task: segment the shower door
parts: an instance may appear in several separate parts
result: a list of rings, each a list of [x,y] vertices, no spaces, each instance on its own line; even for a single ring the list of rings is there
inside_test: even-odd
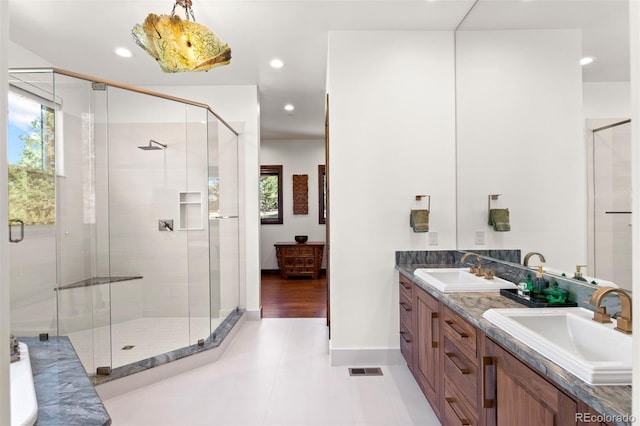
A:
[[[10,167],[10,210],[13,221],[10,250],[11,315],[12,331],[18,336],[37,336],[43,334],[68,336],[88,373],[92,373],[97,366],[110,365],[110,298],[108,286],[101,285],[99,277],[107,273],[108,257],[99,262],[100,246],[108,255],[108,242],[97,233],[96,212],[100,207],[95,185],[100,176],[95,167],[96,161],[101,155],[93,130],[94,120],[105,108],[105,98],[94,94],[91,82],[57,74],[49,70],[12,70],[10,101],[10,157],[14,162]]]
[[[593,166],[592,170],[593,200],[593,250],[594,267],[589,275],[612,281],[622,288],[631,290],[631,268],[632,264],[631,243],[631,128],[629,119],[601,127],[593,130]]]
[[[56,334],[56,240],[55,139],[55,120],[60,104],[56,103],[53,91],[53,77],[51,73],[9,73],[7,153],[8,157],[9,269],[11,333],[17,336],[33,336],[42,333]]]
[[[189,257],[190,230],[203,226],[196,222],[195,211],[202,207],[198,192],[189,188],[187,137],[190,130],[186,118],[186,106],[179,102],[113,87],[108,87],[108,182],[109,204],[108,213],[110,252],[110,275],[118,279],[111,282],[113,368],[162,354],[189,345],[190,312],[189,295],[190,264]]]

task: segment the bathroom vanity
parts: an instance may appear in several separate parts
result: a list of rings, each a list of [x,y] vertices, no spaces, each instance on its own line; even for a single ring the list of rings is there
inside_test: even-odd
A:
[[[481,316],[490,308],[523,308],[520,304],[495,292],[477,292],[443,293],[414,277],[415,265],[396,265],[399,275],[400,345],[402,354],[425,396],[444,425],[502,425],[525,424],[548,425],[627,425],[631,423],[631,385],[599,386],[589,385],[492,324]]]

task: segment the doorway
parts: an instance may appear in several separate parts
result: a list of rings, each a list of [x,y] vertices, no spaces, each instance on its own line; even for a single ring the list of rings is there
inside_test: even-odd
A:
[[[281,170],[279,177],[282,187],[278,202],[279,206],[268,204],[261,185],[261,217],[260,240],[261,294],[262,317],[322,317],[327,318],[327,274],[325,202],[325,139],[321,138],[304,140],[262,140],[260,146],[261,170]],[[276,254],[276,246],[296,244],[294,236],[307,235],[307,242],[301,244],[321,243],[325,246],[320,267],[322,272],[320,276],[308,277],[290,276],[285,279],[279,274],[279,266]],[[277,221],[273,217],[279,210],[281,215]],[[273,179],[273,173],[269,175],[265,173],[265,179]],[[300,181],[306,183],[300,190]],[[270,183],[275,187],[275,182]]]

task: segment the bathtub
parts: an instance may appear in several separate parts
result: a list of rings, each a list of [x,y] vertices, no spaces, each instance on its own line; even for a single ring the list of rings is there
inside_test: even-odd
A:
[[[31,426],[36,422],[37,418],[38,408],[28,348],[26,344],[19,342],[20,352],[20,360],[10,364],[10,378],[11,420],[11,426]]]

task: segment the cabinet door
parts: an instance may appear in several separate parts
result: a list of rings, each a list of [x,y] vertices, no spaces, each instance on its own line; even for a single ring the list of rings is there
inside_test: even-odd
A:
[[[487,338],[485,347],[488,358],[483,359],[483,374],[487,378],[482,382],[483,388],[484,406],[493,405],[484,412],[487,414],[486,423],[490,425],[515,426],[527,426],[532,425],[547,426],[576,424],[577,403],[494,342]],[[489,378],[487,370],[492,371]]]
[[[578,417],[577,426],[614,426],[613,423],[606,422],[603,416],[591,407],[582,401],[578,401]]]
[[[440,413],[441,382],[440,377],[441,361],[439,355],[440,349],[439,302],[420,288],[416,287],[414,308],[416,313],[414,325],[414,333],[416,340],[414,358],[414,373],[419,385],[436,413]]]

